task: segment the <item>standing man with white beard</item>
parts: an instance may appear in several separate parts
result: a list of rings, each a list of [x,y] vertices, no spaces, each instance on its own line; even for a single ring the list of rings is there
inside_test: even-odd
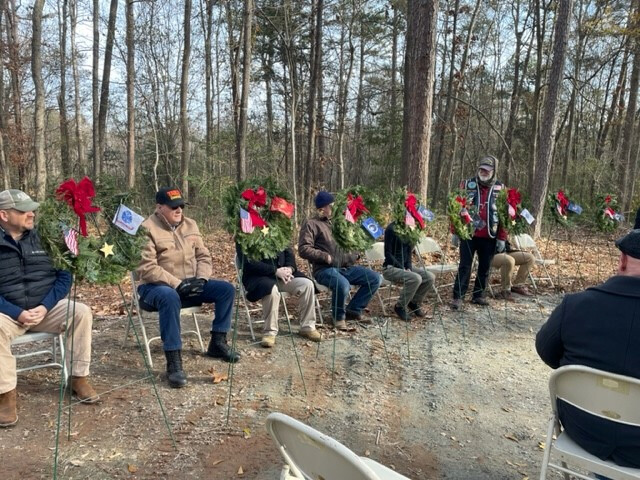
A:
[[[489,304],[484,295],[492,259],[495,253],[501,253],[505,251],[505,242],[509,234],[499,223],[499,218],[497,208],[497,198],[504,185],[496,180],[498,161],[495,157],[488,155],[480,158],[476,176],[463,181],[460,186],[466,193],[467,208],[472,214],[474,232],[472,238],[468,240],[462,240],[454,233],[451,240],[452,245],[460,248],[460,262],[454,285],[451,308],[457,310],[461,307],[463,298],[468,288],[474,253],[478,254],[478,269],[472,293],[472,303],[485,306]]]

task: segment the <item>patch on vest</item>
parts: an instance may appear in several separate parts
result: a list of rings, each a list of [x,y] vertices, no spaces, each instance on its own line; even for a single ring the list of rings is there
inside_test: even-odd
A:
[[[472,188],[472,189],[477,187],[477,185],[475,181],[472,180],[467,183],[468,188]]]

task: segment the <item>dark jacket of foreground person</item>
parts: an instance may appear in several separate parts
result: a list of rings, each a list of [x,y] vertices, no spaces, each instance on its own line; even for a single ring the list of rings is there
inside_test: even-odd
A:
[[[619,275],[609,278],[605,283],[575,294],[567,295],[539,331],[536,337],[536,348],[543,361],[552,368],[573,364],[583,365],[613,373],[640,378],[640,277]],[[571,438],[589,452],[602,459],[608,459],[622,466],[640,468],[640,428],[629,426],[596,417],[559,400],[558,409],[561,423]]]

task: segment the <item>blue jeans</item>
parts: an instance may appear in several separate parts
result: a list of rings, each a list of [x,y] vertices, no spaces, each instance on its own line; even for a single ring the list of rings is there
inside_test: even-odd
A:
[[[164,351],[181,350],[182,346],[180,333],[181,329],[180,322],[180,308],[189,307],[209,303],[215,303],[215,314],[212,322],[211,333],[216,332],[224,333],[230,331],[232,310],[235,294],[235,287],[226,281],[214,280],[208,280],[204,286],[203,292],[200,296],[191,298],[187,301],[182,301],[174,288],[164,284],[143,284],[138,287],[138,292],[141,308],[148,311],[158,311],[159,315],[160,332],[163,343]]]
[[[355,314],[360,314],[379,287],[381,283],[382,279],[381,275],[367,268],[358,266],[352,266],[347,268],[327,268],[316,273],[315,277],[318,283],[327,287],[332,291],[332,295],[331,306],[333,318],[337,321],[345,319],[346,310]],[[360,287],[345,309],[345,302],[350,290],[350,285],[359,285]]]

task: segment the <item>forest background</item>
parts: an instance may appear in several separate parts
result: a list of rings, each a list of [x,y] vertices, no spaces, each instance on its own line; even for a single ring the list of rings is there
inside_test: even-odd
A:
[[[547,193],[561,189],[582,206],[594,208],[596,194],[616,193],[627,219],[637,204],[636,181],[640,137],[637,100],[640,70],[640,0],[486,0],[482,1],[284,0],[186,0],[179,2],[143,0],[36,0],[32,2],[0,1],[0,187],[25,189],[41,200],[66,178],[88,175],[97,183],[135,191],[134,202],[143,214],[151,210],[154,190],[165,185],[179,185],[191,204],[189,213],[207,226],[219,225],[221,193],[227,186],[247,177],[274,177],[296,197],[298,222],[307,211],[318,188],[334,191],[356,183],[371,187],[384,197],[401,184],[424,196],[431,207],[443,212],[448,192],[463,178],[473,174],[478,156],[491,153],[501,160],[498,176],[508,185],[519,188],[531,204],[539,234]]]

